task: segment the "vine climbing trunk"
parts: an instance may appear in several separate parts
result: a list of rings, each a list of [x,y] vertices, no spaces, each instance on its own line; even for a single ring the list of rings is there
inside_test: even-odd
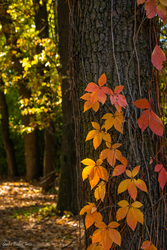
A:
[[[80,98],[84,93],[86,86],[89,82],[93,82],[97,83],[100,76],[105,73],[107,77],[107,85],[113,90],[118,85],[124,85],[123,93],[126,97],[128,105],[125,111],[125,120],[123,130],[123,135],[111,128],[111,133],[112,143],[122,143],[121,149],[122,155],[128,159],[128,168],[133,168],[139,164],[141,167],[141,176],[145,173],[149,165],[150,157],[154,157],[157,139],[149,130],[142,133],[137,124],[137,120],[140,115],[138,110],[134,107],[133,102],[138,99],[143,98],[149,99],[148,90],[152,92],[152,96],[155,97],[156,91],[156,85],[153,80],[149,86],[149,84],[152,74],[152,67],[151,60],[152,46],[151,36],[153,29],[153,23],[146,18],[141,5],[137,8],[136,1],[126,0],[107,0],[103,1],[99,0],[74,0],[70,11],[71,19],[71,38],[70,42],[71,46],[71,77],[73,85],[73,100],[76,131],[77,162],[80,181],[82,184],[82,178],[81,176],[83,168],[80,161],[86,158],[90,158],[96,161],[99,157],[99,152],[105,145],[101,146],[95,151],[93,148],[92,140],[85,142],[86,137],[88,133],[92,128],[90,121],[100,121],[99,119],[107,110],[106,106],[101,107],[99,111],[95,114],[93,110],[83,113],[83,102]],[[158,216],[164,212],[165,203],[163,200],[159,200],[160,196],[157,179],[155,175],[150,179],[149,177],[153,172],[153,168],[151,167],[144,178],[148,188],[148,194],[144,193],[138,195],[139,200],[143,203],[143,210],[145,222],[143,228],[139,223],[135,232],[125,226],[121,233],[122,237],[121,247],[116,247],[113,249],[135,250],[140,248],[141,241],[151,238],[155,239],[156,245],[158,241],[155,236],[158,234],[162,235],[160,245],[164,247],[165,237],[164,219]],[[123,178],[122,176],[117,178],[111,177],[108,186],[108,195],[104,202],[100,205],[105,223],[110,223],[109,218],[116,221],[116,212],[117,204],[125,195],[118,195],[115,186],[118,186]],[[87,202],[94,202],[93,193],[90,189],[88,181],[86,179],[82,187],[81,183],[80,190],[82,197],[80,200],[81,206],[86,205]],[[94,228],[92,227],[86,231],[86,247],[91,243],[90,237]],[[147,224],[148,232],[146,229],[145,224]],[[124,223],[120,222],[122,228]],[[156,103],[154,108],[156,109]]]

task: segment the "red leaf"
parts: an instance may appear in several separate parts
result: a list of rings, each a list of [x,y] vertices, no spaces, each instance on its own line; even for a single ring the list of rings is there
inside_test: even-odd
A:
[[[148,99],[147,101],[144,97],[144,99],[140,99],[135,101],[134,104],[137,108],[143,109],[147,109],[150,108],[150,103],[149,105]]]
[[[144,111],[142,115],[138,120],[138,124],[141,130],[143,131],[148,127],[149,123],[149,118],[145,113],[144,115]]]
[[[158,177],[158,181],[160,185],[162,190],[163,190],[164,187],[167,181],[167,173],[164,167],[163,167],[160,172]]]
[[[97,87],[99,86],[92,82],[88,84],[85,90],[85,91],[92,92],[96,91],[99,87]]]
[[[137,0],[137,5],[139,5],[145,3],[146,0]]]
[[[165,6],[161,5],[163,4],[158,4],[157,7],[157,13],[160,18],[164,21],[166,20],[167,16],[167,14]]]
[[[159,70],[161,70],[163,67],[162,63],[164,62],[162,61],[166,61],[166,57],[164,53],[161,48],[157,45],[156,45],[152,54],[151,60],[154,66],[155,67]]]
[[[147,110],[142,113],[145,113],[149,118],[149,126],[153,133],[155,133],[157,135],[162,136],[164,131],[164,126],[162,122],[158,116],[151,110]]]
[[[154,0],[149,0],[151,1],[147,1],[145,5],[145,7],[146,13],[148,18],[152,18],[157,14],[156,1]]]
[[[156,165],[154,170],[157,172],[158,172],[162,169],[163,165],[162,164],[158,164]]]
[[[105,103],[107,97],[105,93],[104,93],[102,89],[99,89],[98,92],[98,97],[99,101],[103,104]]]

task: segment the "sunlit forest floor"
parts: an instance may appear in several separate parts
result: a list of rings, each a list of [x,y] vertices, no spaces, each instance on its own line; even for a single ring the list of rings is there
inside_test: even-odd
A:
[[[79,218],[79,216],[71,216],[70,212],[65,211],[63,216],[57,215],[56,204],[57,194],[52,194],[44,193],[38,183],[32,184],[22,180],[17,182],[11,182],[7,181],[0,181],[0,250],[19,249],[29,249],[33,250],[42,249],[51,249],[58,250],[62,249],[71,250],[75,250],[84,249],[83,244],[83,236],[84,232],[82,222]]]

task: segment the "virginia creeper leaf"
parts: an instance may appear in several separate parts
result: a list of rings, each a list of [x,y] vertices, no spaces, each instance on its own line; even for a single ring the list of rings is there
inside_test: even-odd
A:
[[[106,186],[104,181],[102,181],[97,185],[99,186],[95,189],[94,194],[94,195],[96,199],[96,201],[100,199],[101,199],[102,203],[103,201],[105,196],[106,190]]]
[[[167,6],[167,1],[165,0],[160,0],[160,3],[165,6]]]
[[[157,250],[157,248],[149,241],[144,241],[141,247],[141,249],[150,250]]]
[[[150,104],[147,99],[143,98],[145,99],[141,99],[134,101],[134,104],[137,108],[144,109],[150,108]]]
[[[161,70],[163,67],[163,61],[166,61],[166,57],[164,53],[161,48],[157,45],[156,45],[153,51],[152,55],[151,60],[154,66],[155,67],[159,70]]]
[[[148,18],[152,18],[157,14],[156,1],[154,0],[149,0],[151,1],[147,1],[145,5],[146,14]]]

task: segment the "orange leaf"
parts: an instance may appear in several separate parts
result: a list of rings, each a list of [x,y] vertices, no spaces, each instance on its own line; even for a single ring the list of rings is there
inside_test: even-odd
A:
[[[112,172],[112,176],[119,176],[120,175],[125,171],[126,167],[125,165],[117,165],[114,169],[113,174]]]
[[[102,200],[103,203],[103,201],[105,196],[106,190],[105,186],[106,186],[104,181],[101,181],[96,189],[95,188],[94,195],[96,199],[96,201],[100,199]]]
[[[120,112],[116,111],[115,114],[116,115],[114,115],[110,113],[106,113],[102,118],[102,119],[106,119],[105,123],[104,127],[105,126],[106,131],[109,130],[114,124],[115,129],[120,132],[122,133],[122,124],[124,121],[124,119],[123,112]]]
[[[93,143],[95,150],[98,148],[102,141],[103,135],[102,137],[102,132],[100,132],[96,134],[93,139]]]
[[[107,81],[107,77],[106,77],[105,73],[101,75],[98,81],[98,83],[100,87],[104,85]]]
[[[130,195],[133,199],[134,201],[136,199],[137,193],[137,189],[133,181],[131,181],[128,186],[128,191]]]
[[[98,111],[100,106],[99,102],[95,102],[92,106],[92,108],[96,113]]]
[[[104,141],[112,143],[111,142],[111,137],[109,133],[105,132],[103,134],[102,132],[102,137]]]
[[[110,237],[114,243],[115,243],[120,246],[121,244],[121,237],[120,233],[116,230],[111,228],[109,228],[109,233]]]
[[[81,215],[83,215],[85,213],[91,213],[92,212],[92,208],[96,208],[97,211],[97,209],[94,203],[88,203],[90,204],[85,206],[81,209],[80,214]]]
[[[96,211],[92,213],[87,213],[87,215],[85,217],[85,222],[86,230],[88,228],[96,222],[102,220],[103,217],[102,217],[101,213],[100,213]]]
[[[119,184],[118,189],[118,194],[123,192],[128,189],[129,184],[131,181],[131,179],[128,179],[124,180]]]
[[[144,241],[141,247],[141,249],[152,250],[157,250],[157,248],[149,241]]]
[[[121,219],[125,218],[128,212],[129,208],[130,207],[127,206],[120,208],[117,210],[117,214],[116,215],[117,221],[121,220]]]
[[[113,221],[109,223],[108,226],[108,227],[113,228],[117,228],[120,224],[117,222]]]
[[[136,180],[134,178],[134,182],[137,187],[141,190],[147,192],[147,187],[144,181],[140,179]]]
[[[116,86],[114,92],[114,94],[118,94],[123,90],[124,86],[122,85],[118,85],[120,86]]]
[[[156,45],[152,54],[151,60],[154,66],[155,67],[159,70],[161,70],[163,67],[163,61],[166,61],[166,57],[164,53],[161,48],[157,45]]]
[[[131,209],[133,209],[133,211],[135,214],[137,218],[137,221],[142,224],[143,224],[143,213],[138,209],[132,207]]]
[[[96,243],[92,243],[94,244],[89,245],[87,249],[88,250],[103,250],[102,246]]]
[[[107,170],[103,167],[99,166],[97,166],[93,168],[89,175],[89,180],[91,187],[91,189],[99,182],[100,178],[106,181],[108,181],[108,174]]]
[[[99,89],[98,85],[96,85],[96,84],[92,82],[88,84],[85,90],[85,91],[92,92],[93,92]]]
[[[142,109],[146,109],[150,108],[150,104],[149,104],[148,100],[144,99],[140,99],[135,101],[134,100],[134,105],[138,108]]]
[[[127,215],[127,223],[132,230],[134,231],[136,227],[137,223],[137,217],[134,212],[132,208],[130,208]]]
[[[134,177],[139,173],[140,167],[141,166],[139,166],[135,167],[132,171],[132,176]]]

